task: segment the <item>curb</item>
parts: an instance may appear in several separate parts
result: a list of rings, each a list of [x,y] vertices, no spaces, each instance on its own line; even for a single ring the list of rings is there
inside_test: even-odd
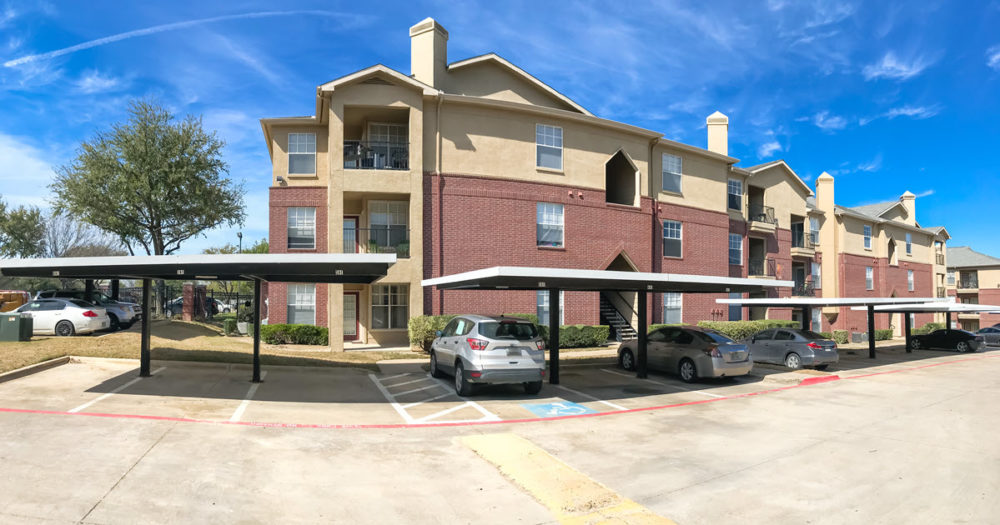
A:
[[[799,384],[801,386],[806,386],[841,380],[840,375],[830,375],[828,376],[818,376],[806,378],[800,381]]]
[[[0,374],[0,383],[5,382],[23,377],[52,368],[71,362],[71,356],[65,356],[38,363],[17,369],[6,373]]]

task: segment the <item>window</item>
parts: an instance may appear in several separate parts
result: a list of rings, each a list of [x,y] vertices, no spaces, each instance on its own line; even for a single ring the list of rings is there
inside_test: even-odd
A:
[[[372,318],[371,323],[373,329],[406,329],[408,320],[408,285],[402,284],[398,285],[373,285],[371,294],[372,308]]]
[[[682,225],[680,221],[665,220],[663,223],[663,256],[680,258],[682,255]]]
[[[408,201],[368,201],[368,212],[370,236],[367,240],[369,252],[381,253],[397,253],[401,244],[408,243]],[[364,238],[357,240],[364,244]]]
[[[815,217],[809,217],[810,231],[810,239],[813,246],[817,246],[819,241],[819,232],[820,228],[819,223],[819,219]]]
[[[909,232],[906,235],[906,254],[911,256],[912,252],[912,236]]]
[[[742,208],[742,181],[729,178],[727,187],[728,197],[728,208],[734,210],[740,211]]]
[[[742,265],[742,243],[743,237],[739,234],[729,233],[729,265]]]
[[[742,305],[736,304],[729,304],[728,307],[728,317],[729,321],[742,321]],[[742,298],[742,294],[738,292],[729,292],[729,299],[738,299]]]
[[[315,229],[316,223],[315,219],[316,209],[312,207],[291,207],[287,209],[287,249],[315,249]]]
[[[873,267],[866,267],[865,273],[866,285],[866,290],[874,290],[874,278]]]
[[[382,144],[406,144],[408,141],[408,125],[395,123],[369,123],[368,130],[368,139],[369,143]]]
[[[288,174],[316,174],[316,137],[315,133],[288,133]]]
[[[682,324],[682,293],[663,293],[663,323],[668,324]]]
[[[550,303],[549,290],[537,290],[536,297],[536,313],[538,317],[540,325],[547,326],[549,323]],[[559,296],[559,324],[564,325],[564,317],[565,305],[564,292],[560,289]]]
[[[812,330],[818,331],[822,331],[822,310],[819,308],[813,308],[811,311],[812,320],[811,318],[811,326]]]
[[[563,143],[562,128],[540,124],[536,124],[536,166],[539,167],[560,170],[562,169],[562,151]]]
[[[948,271],[947,274],[947,284],[950,286],[954,286],[956,281],[955,276],[955,272],[953,271]]]
[[[681,181],[683,165],[681,157],[665,153],[662,153],[662,187],[663,191],[667,191],[679,193],[682,191]]]
[[[315,284],[287,284],[287,317],[286,322],[289,324],[315,324],[316,302]]]
[[[542,203],[538,203],[536,220],[537,230],[537,246],[556,247],[564,247],[564,208],[562,204]]]
[[[870,250],[872,247],[872,229],[870,225],[865,225],[863,229],[864,239],[864,248]]]
[[[821,264],[816,262],[811,262],[811,272],[813,284],[814,289],[821,289]]]
[[[914,283],[914,274],[913,270],[908,270],[907,273],[907,279],[908,291],[914,291],[915,288]]]

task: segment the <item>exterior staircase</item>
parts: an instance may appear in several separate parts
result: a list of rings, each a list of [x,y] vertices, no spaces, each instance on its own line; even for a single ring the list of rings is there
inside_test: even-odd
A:
[[[637,338],[637,332],[631,325],[628,319],[625,318],[607,297],[605,292],[600,293],[600,314],[602,322],[606,324],[610,327],[611,337],[620,342],[628,340],[633,340]]]

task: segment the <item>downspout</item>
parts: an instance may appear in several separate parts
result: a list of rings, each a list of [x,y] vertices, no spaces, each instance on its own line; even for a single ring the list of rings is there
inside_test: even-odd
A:
[[[662,272],[662,255],[661,257],[662,249],[657,251],[656,246],[657,234],[660,228],[658,192],[654,190],[652,171],[654,157],[653,152],[661,137],[655,137],[649,141],[648,151],[647,172],[647,187],[652,201],[651,218],[652,222],[651,227],[651,262],[650,268],[653,273],[658,273]],[[657,301],[653,300],[651,309],[647,308],[647,312],[651,311],[655,315],[657,312],[657,303],[662,304],[662,301]]]

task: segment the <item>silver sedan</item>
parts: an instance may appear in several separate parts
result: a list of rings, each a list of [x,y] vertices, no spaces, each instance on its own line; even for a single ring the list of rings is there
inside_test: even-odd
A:
[[[804,367],[814,367],[821,370],[825,369],[831,364],[836,364],[839,360],[839,356],[836,343],[823,337],[819,334],[808,330],[786,328],[765,330],[754,335],[746,341],[755,362],[764,362],[784,365],[789,368],[796,369]]]
[[[749,374],[753,365],[746,345],[735,342],[726,336],[713,330],[690,326],[682,327],[665,327],[649,333],[647,340],[647,368],[674,373],[686,382],[695,382],[698,378],[711,377],[730,377]],[[627,370],[634,370],[636,365],[637,341],[626,341],[620,346],[618,354],[620,366]]]

